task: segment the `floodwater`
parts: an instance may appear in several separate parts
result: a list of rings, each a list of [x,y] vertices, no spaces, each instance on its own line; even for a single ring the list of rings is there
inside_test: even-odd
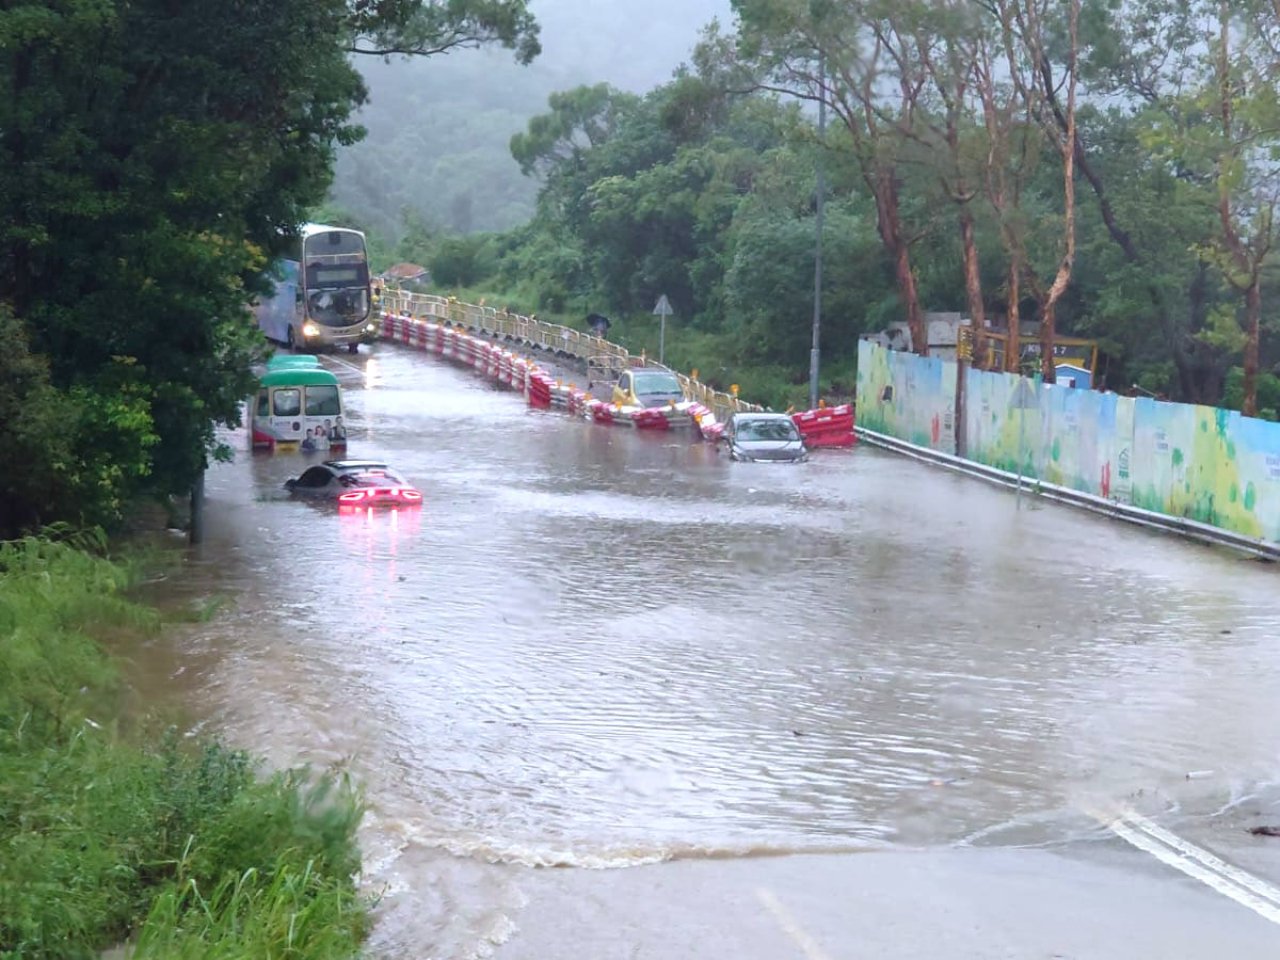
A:
[[[437,359],[379,344],[372,353],[326,360],[345,380],[353,458],[386,458],[425,491],[422,509],[349,513],[289,499],[281,484],[304,467],[305,455],[250,456],[243,432],[230,436],[238,457],[209,475],[209,538],[165,589],[174,603],[224,596],[227,605],[211,622],[172,630],[132,657],[141,691],[278,764],[346,768],[365,784],[371,809],[363,836],[368,884],[385,893],[373,948],[395,956],[484,956],[518,934],[521,910],[546,867],[620,868],[666,860],[953,845],[1059,845],[1096,839],[1098,826],[1079,811],[1127,801],[1195,830],[1228,821],[1241,804],[1280,801],[1280,591],[1273,567],[1053,505],[1015,510],[1011,494],[868,447],[820,453],[807,465],[735,464],[689,438],[598,426],[541,410]]]

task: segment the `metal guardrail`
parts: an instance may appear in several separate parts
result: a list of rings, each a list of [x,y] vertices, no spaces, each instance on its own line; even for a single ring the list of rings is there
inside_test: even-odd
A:
[[[624,348],[605,339],[568,327],[482,305],[471,304],[436,295],[386,290],[381,299],[381,308],[418,319],[428,319],[481,332],[510,338],[539,349],[560,352],[584,361],[588,366],[618,371],[640,366],[670,369],[644,357],[634,357]],[[672,371],[688,398],[711,409],[718,419],[725,420],[734,412],[763,410],[761,406],[748,403],[729,393],[720,391],[676,371]]]
[[[1255,538],[1187,518],[1159,513],[1028,477],[1023,477],[1020,484],[1032,495],[1082,508],[1128,522],[1185,536],[1202,542],[1227,546],[1269,560],[1280,560],[1280,543]],[[855,431],[862,440],[895,452],[1010,488],[1018,486],[1019,478],[1014,474],[960,457],[923,447],[880,433],[855,426]]]

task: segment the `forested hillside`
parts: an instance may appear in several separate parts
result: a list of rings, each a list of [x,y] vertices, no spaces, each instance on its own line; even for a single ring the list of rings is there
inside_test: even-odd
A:
[[[737,382],[750,397],[781,406],[806,394],[817,157],[824,157],[829,185],[824,324],[824,390],[849,391],[858,334],[904,320],[922,350],[925,311],[959,311],[974,319],[977,362],[1052,376],[1057,336],[1092,337],[1103,349],[1099,381],[1110,387],[1275,417],[1280,404],[1274,301],[1280,294],[1275,215],[1280,189],[1280,109],[1275,96],[1274,50],[1280,49],[1280,14],[1261,0],[1225,7],[1203,0],[1173,8],[1148,0],[1114,3],[993,0],[991,5],[903,0],[895,4],[808,5],[782,0],[734,0],[735,21],[704,42],[686,71],[642,95],[600,84],[562,90],[510,145],[511,155],[541,186],[532,220],[502,235],[449,238],[432,229],[412,229],[394,253],[429,264],[442,290],[473,288],[522,307],[574,318],[596,309],[616,316],[613,334],[635,349],[657,347],[649,311],[664,292],[677,309],[666,356],[679,367],[697,366],[717,386]],[[998,353],[984,331],[1024,330],[1030,342]],[[825,100],[833,120],[822,147],[813,122],[814,100]]]
[[[551,92],[604,81],[625,90],[643,91],[668,79],[675,66],[687,59],[702,26],[713,18],[730,19],[728,0],[619,0],[607,3],[583,3],[578,0],[538,0],[530,5],[540,24],[543,54],[528,67],[519,65],[505,52],[462,50],[426,61],[361,59],[357,63],[371,91],[368,102],[355,118],[369,130],[365,140],[339,151],[332,197],[334,205],[385,237],[397,239],[414,220],[460,233],[509,229],[532,217],[538,184],[521,175],[507,148],[511,137],[546,106]]]

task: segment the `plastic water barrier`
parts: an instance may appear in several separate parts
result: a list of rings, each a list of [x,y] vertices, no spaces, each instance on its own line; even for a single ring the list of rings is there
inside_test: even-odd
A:
[[[851,403],[828,408],[825,407],[793,415],[793,419],[807,447],[840,447],[853,445],[856,439],[854,433],[854,409]]]
[[[599,399],[571,384],[567,385],[531,361],[503,347],[435,319],[424,319],[388,312],[381,317],[381,338],[470,367],[479,375],[523,393],[530,407],[545,409],[558,408],[596,423],[627,426],[649,430],[695,429],[701,438],[716,441],[724,431],[724,423],[711,407],[695,399],[653,408],[620,405]],[[846,405],[795,414],[793,418],[808,446],[846,446],[854,444],[852,405]]]

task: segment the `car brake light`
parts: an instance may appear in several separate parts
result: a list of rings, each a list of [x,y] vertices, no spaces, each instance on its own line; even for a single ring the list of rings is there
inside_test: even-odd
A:
[[[353,503],[358,502],[366,498],[367,492],[363,490],[358,490],[341,494],[338,499],[341,503]]]
[[[421,493],[415,490],[409,490],[405,489],[400,491],[401,497],[407,500],[412,500],[417,501],[422,499]]]

